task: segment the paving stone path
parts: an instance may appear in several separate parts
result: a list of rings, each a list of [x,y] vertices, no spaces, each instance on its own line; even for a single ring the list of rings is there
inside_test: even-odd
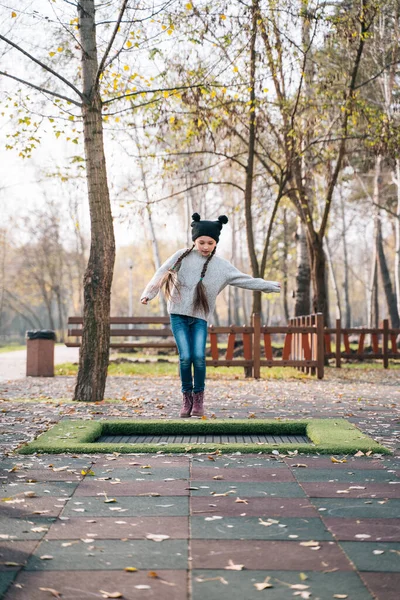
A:
[[[400,587],[400,476],[399,457],[400,407],[399,376],[395,373],[329,374],[325,381],[208,381],[208,414],[218,417],[345,417],[395,452],[392,456],[336,457],[335,463],[330,456],[284,455],[103,455],[19,456],[13,449],[61,419],[90,419],[124,417],[176,417],[180,389],[175,379],[108,378],[107,396],[117,402],[87,405],[68,402],[74,382],[71,378],[10,381],[0,384],[0,408],[2,441],[0,467],[0,598],[7,600],[91,600],[97,598],[184,600],[258,600],[263,597],[274,600],[297,599],[397,600]]]

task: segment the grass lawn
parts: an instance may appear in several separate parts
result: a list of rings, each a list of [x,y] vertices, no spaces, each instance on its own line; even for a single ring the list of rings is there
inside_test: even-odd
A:
[[[108,371],[108,375],[125,376],[140,376],[147,377],[178,376],[178,362],[152,362],[142,363],[132,363],[110,364]],[[266,379],[286,380],[289,379],[301,379],[308,378],[309,376],[291,367],[265,367],[261,369],[261,378]],[[245,379],[244,371],[243,367],[207,367],[207,379],[220,379],[221,376],[227,379]],[[63,363],[55,366],[55,375],[76,375],[78,370],[78,365],[71,363]]]
[[[10,345],[0,346],[0,353],[6,353],[20,350],[24,350],[26,347],[26,345],[16,344],[8,344]]]
[[[81,420],[60,422],[33,441],[24,445],[17,451],[21,454],[74,452],[72,453],[113,452],[161,452],[165,453],[204,452],[219,451],[223,453],[230,453],[239,451],[243,453],[268,453],[274,450],[284,452],[295,450],[310,454],[354,454],[358,451],[391,454],[390,450],[382,446],[364,434],[356,427],[344,419],[318,419],[285,421],[267,420],[229,420],[225,419],[175,420],[98,420],[86,422]],[[312,443],[262,443],[234,442],[176,443],[118,443],[96,442],[103,435],[135,435],[146,436],[191,435],[268,434],[283,435],[307,435]]]

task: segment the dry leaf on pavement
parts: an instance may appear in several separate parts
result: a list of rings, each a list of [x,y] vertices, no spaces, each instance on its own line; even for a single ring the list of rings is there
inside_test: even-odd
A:
[[[230,558],[228,566],[225,567],[226,570],[231,570],[240,571],[244,569],[245,568],[243,564],[234,564],[234,563]]]

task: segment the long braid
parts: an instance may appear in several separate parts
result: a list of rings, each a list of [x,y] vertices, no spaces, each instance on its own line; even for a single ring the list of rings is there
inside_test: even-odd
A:
[[[202,310],[205,314],[209,314],[209,305],[204,284],[203,283],[204,278],[210,261],[213,257],[216,251],[216,246],[204,264],[201,274],[200,279],[196,287],[194,300],[193,307],[195,311]]]
[[[195,246],[194,245],[181,254],[175,263],[167,272],[163,277],[161,281],[160,286],[161,287],[165,284],[164,292],[167,299],[171,299],[173,291],[175,288],[179,294],[179,289],[177,279],[177,273],[180,268],[182,260],[193,250]]]

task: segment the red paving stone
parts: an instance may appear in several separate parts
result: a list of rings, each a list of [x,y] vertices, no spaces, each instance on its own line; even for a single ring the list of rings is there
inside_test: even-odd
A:
[[[318,456],[311,457],[309,456],[297,456],[295,459],[291,458],[285,458],[284,461],[290,467],[296,468],[296,465],[301,464],[313,469],[330,469],[332,468],[339,471],[349,471],[363,469],[361,470],[384,469],[385,465],[382,459],[368,458],[361,458],[347,457],[343,459],[347,462],[339,463],[334,463],[330,457]]]
[[[400,542],[400,519],[364,519],[326,518],[322,516],[324,524],[338,540],[349,541],[377,541]],[[366,535],[370,535],[367,539]]]
[[[21,565],[25,564],[38,543],[37,541],[13,541],[9,542],[0,542],[0,571],[15,570]],[[17,563],[15,565],[6,565],[7,562]]]
[[[54,598],[54,594],[40,590],[41,586],[58,591],[62,600],[86,600],[105,597],[99,591],[103,590],[110,593],[120,591],[124,600],[134,600],[146,598],[165,600],[187,600],[187,571],[161,570],[157,571],[158,578],[149,577],[147,571],[141,571],[129,573],[122,570],[117,572],[113,571],[96,571],[94,577],[89,571],[74,571],[72,577],[70,572],[55,571],[51,572],[20,572],[5,596],[3,600],[42,600]],[[140,589],[135,586],[150,586],[150,589]]]
[[[289,570],[300,571],[307,570],[322,571],[334,569],[349,571],[353,569],[345,554],[335,542],[318,542],[320,549],[314,550],[309,547],[301,546],[299,542],[274,541],[203,540],[192,540],[191,549],[193,558],[192,567],[198,569],[223,569],[228,566],[230,559],[235,564],[243,564],[245,569],[258,570]]]
[[[246,468],[223,468],[197,467],[192,467],[192,480],[200,481],[211,480],[215,477],[221,477],[226,481],[240,482],[244,481],[251,482],[285,482],[296,481],[289,468],[284,468],[280,467],[275,469],[269,467],[265,468],[250,467]]]
[[[121,538],[144,539],[148,533],[168,535],[172,539],[185,539],[189,537],[189,528],[188,517],[125,517],[123,515],[112,517],[95,517],[91,518],[75,517],[65,521],[58,521],[52,525],[46,535],[46,539],[53,540],[60,539],[69,540],[94,537],[96,540],[107,539],[123,539]]]
[[[337,482],[333,483],[327,482],[301,482],[301,485],[309,498],[336,498],[340,497],[353,498],[400,498],[400,484],[355,482],[351,483],[347,482]]]
[[[399,600],[400,580],[400,573],[364,572],[360,573],[361,578],[370,590],[374,596],[375,600]]]

